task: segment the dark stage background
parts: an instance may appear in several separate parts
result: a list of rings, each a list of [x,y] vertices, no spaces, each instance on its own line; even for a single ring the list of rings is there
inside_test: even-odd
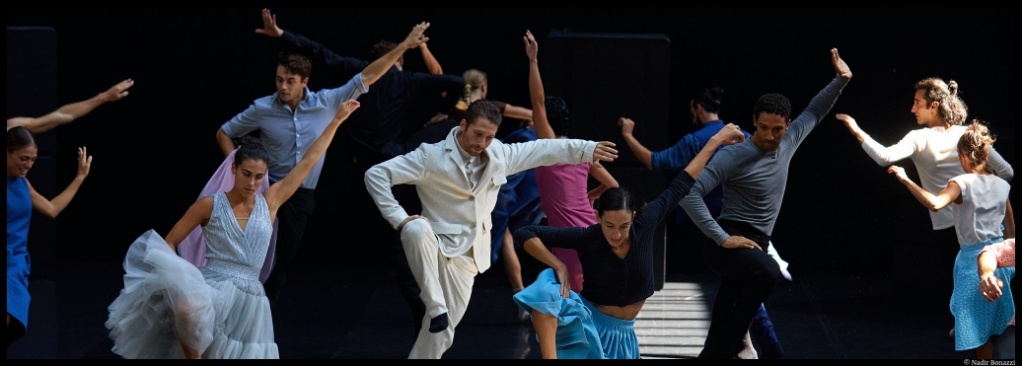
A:
[[[282,28],[307,35],[341,54],[366,58],[371,45],[381,39],[401,40],[417,21],[431,21],[429,46],[448,74],[479,67],[490,75],[490,98],[528,107],[527,66],[521,38],[527,28],[538,36],[542,64],[550,65],[547,37],[553,31],[664,35],[670,44],[669,99],[664,121],[637,120],[638,130],[659,126],[668,132],[663,142],[647,141],[649,149],[663,149],[694,129],[687,107],[690,96],[705,86],[719,85],[726,90],[722,118],[750,131],[753,102],[760,94],[779,91],[790,98],[796,115],[834,75],[828,49],[837,47],[855,75],[829,116],[802,145],[792,164],[786,196],[773,239],[794,272],[902,277],[906,282],[930,276],[949,276],[955,248],[937,247],[914,238],[930,229],[927,213],[896,180],[869,159],[833,113],[850,113],[878,142],[892,144],[917,126],[910,111],[914,82],[931,75],[958,81],[971,116],[988,120],[1001,138],[995,146],[1010,162],[1015,163],[1014,97],[1015,8],[823,8],[273,8]],[[55,186],[62,188],[73,178],[75,147],[85,145],[95,157],[92,172],[76,199],[56,221],[56,261],[120,261],[131,241],[150,227],[164,235],[190,204],[222,159],[214,137],[218,127],[257,98],[274,93],[275,56],[280,44],[252,31],[261,26],[259,6],[240,8],[7,8],[7,26],[52,27],[56,33],[56,105],[85,99],[127,77],[137,80],[127,99],[101,107],[75,123],[56,130]],[[317,191],[318,213],[311,222],[299,261],[349,267],[382,265],[382,250],[374,239],[381,215],[356,203],[367,193],[335,141]],[[667,273],[697,273],[707,271],[694,244],[704,239],[692,226],[668,226],[666,264]],[[648,115],[643,102],[622,101],[612,119],[577,122],[575,129],[603,130],[620,116]],[[348,79],[314,66],[310,88],[333,87]],[[643,173],[616,134],[623,156],[613,167]],[[417,49],[406,53],[407,69],[424,70]],[[13,69],[8,68],[8,93],[24,92],[29,86],[11,85]],[[597,107],[567,100],[574,111]],[[8,104],[7,117],[28,113]],[[562,77],[544,69],[544,80]],[[914,173],[910,161],[900,163]]]

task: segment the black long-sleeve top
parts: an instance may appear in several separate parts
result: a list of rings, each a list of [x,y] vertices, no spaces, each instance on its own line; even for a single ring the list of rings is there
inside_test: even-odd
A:
[[[360,98],[361,107],[345,124],[345,129],[353,140],[349,142],[356,151],[366,151],[372,154],[382,154],[388,157],[404,154],[403,140],[413,132],[404,130],[421,126],[429,120],[436,112],[453,113],[454,107],[464,90],[465,82],[461,75],[435,75],[423,72],[401,71],[392,66],[386,74],[369,87],[369,91]],[[371,62],[352,57],[342,56],[299,34],[284,31],[281,40],[291,43],[312,53],[317,61],[343,73],[355,74],[362,71]]]
[[[536,225],[522,227],[513,233],[516,246],[519,250],[528,239],[539,238],[547,248],[554,247],[575,249],[578,253],[584,275],[584,284],[581,296],[598,305],[626,306],[649,298],[654,292],[653,257],[654,233],[665,217],[677,207],[678,203],[689,191],[694,183],[694,179],[686,172],[681,172],[664,192],[638,212],[630,229],[631,247],[624,258],[619,258],[612,250],[603,233],[599,223],[586,227],[558,228]]]

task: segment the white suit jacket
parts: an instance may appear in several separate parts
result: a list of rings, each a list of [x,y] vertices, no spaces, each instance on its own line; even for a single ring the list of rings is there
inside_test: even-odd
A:
[[[444,141],[432,144],[423,144],[413,151],[378,164],[367,170],[364,178],[367,189],[385,219],[396,229],[409,215],[393,196],[391,187],[400,184],[415,185],[422,207],[422,213],[440,239],[440,250],[447,257],[461,256],[473,248],[473,257],[480,274],[490,267],[491,249],[491,214],[496,202],[500,186],[507,182],[506,176],[525,170],[562,163],[573,164],[592,161],[597,142],[574,139],[543,139],[521,143],[505,144],[495,139],[484,152],[488,160],[477,185],[473,188],[464,169],[465,165],[455,138],[460,128],[455,126]]]

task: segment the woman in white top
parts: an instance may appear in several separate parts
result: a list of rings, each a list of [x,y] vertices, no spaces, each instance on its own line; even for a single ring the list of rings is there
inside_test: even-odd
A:
[[[951,178],[937,194],[931,194],[907,177],[903,168],[895,165],[890,167],[888,171],[896,175],[918,201],[930,210],[935,212],[948,207],[952,210],[953,222],[960,246],[953,272],[954,288],[950,303],[950,309],[955,318],[955,351],[974,350],[978,359],[988,359],[992,357],[991,338],[1004,332],[1014,315],[1014,304],[1010,288],[1005,288],[1001,296],[1007,301],[990,302],[986,300],[979,289],[978,258],[983,246],[1004,241],[1004,235],[1001,224],[1004,220],[1010,187],[1007,181],[993,174],[993,170],[988,164],[988,154],[995,139],[990,134],[986,126],[974,120],[965,130],[957,145],[957,155],[960,165],[966,173]],[[1014,277],[1014,267],[996,269],[995,274],[1002,282]]]

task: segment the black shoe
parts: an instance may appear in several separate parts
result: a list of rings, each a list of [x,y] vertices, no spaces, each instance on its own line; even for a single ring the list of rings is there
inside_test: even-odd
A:
[[[429,330],[432,333],[438,333],[445,330],[449,324],[447,312],[440,315],[431,319]]]

